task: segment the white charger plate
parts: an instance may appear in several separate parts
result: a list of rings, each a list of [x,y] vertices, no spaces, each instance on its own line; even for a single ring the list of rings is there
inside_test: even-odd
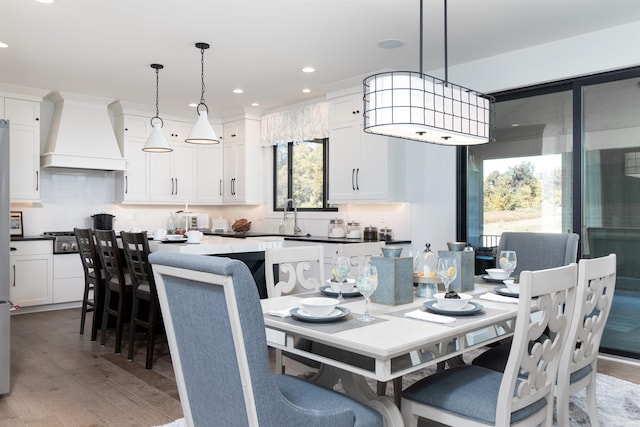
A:
[[[466,305],[460,309],[445,309],[439,306],[436,300],[427,301],[423,304],[426,309],[430,311],[438,314],[451,315],[469,315],[474,314],[482,310],[483,306],[481,304],[471,301]]]

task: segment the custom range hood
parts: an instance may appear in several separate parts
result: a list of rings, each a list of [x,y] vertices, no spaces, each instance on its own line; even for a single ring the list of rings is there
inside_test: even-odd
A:
[[[125,170],[126,161],[123,157],[117,141],[109,114],[108,105],[112,100],[96,97],[74,94],[66,92],[53,92],[46,98],[54,103],[54,109],[46,148],[41,157],[41,167],[53,167],[100,170]]]

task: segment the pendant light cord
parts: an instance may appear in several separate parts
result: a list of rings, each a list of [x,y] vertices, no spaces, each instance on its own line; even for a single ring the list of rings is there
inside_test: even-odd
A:
[[[419,32],[420,36],[419,51],[419,72],[422,77],[423,73],[423,0],[420,0],[420,11]]]
[[[201,104],[205,104],[204,94],[205,92],[204,71],[204,48],[201,48],[201,98],[200,102]]]
[[[153,120],[156,119],[160,120],[161,126],[162,128],[163,126],[163,121],[161,117],[159,115],[159,70],[164,68],[163,65],[159,64],[151,64],[151,67],[155,69],[156,75],[156,98],[155,102],[156,110],[156,114],[155,116],[151,118],[151,124],[153,128]]]
[[[444,77],[445,84],[448,84],[448,58],[447,37],[448,33],[447,24],[448,21],[447,16],[447,0],[444,0],[444,65],[445,79]]]

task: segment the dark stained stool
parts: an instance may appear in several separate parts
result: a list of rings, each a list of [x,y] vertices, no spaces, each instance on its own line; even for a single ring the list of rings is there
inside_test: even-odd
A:
[[[98,328],[101,322],[104,304],[105,283],[104,276],[104,272],[101,266],[100,259],[96,251],[94,236],[91,229],[84,229],[74,228],[75,236],[84,271],[85,282],[81,310],[81,314],[80,335],[84,333],[86,317],[87,313],[93,312],[93,317],[91,329],[91,341],[96,341]]]

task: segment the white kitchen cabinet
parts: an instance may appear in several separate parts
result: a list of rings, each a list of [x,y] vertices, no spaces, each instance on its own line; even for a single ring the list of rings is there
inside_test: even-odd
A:
[[[223,149],[222,144],[217,144],[213,145],[200,145],[196,147],[196,195],[195,199],[198,203],[219,204],[223,203]]]
[[[78,253],[70,253],[68,254],[61,254],[55,255],[54,263],[53,282],[53,303],[64,303],[69,302],[82,301],[84,290],[84,272],[81,259]]]
[[[260,121],[253,119],[245,119],[225,124],[223,132],[223,153],[224,163],[223,198],[225,204],[263,204],[263,187],[264,183],[263,172],[263,164],[264,148],[260,146]]]
[[[329,174],[329,199],[331,203],[406,202],[405,193],[405,154],[406,142],[363,132],[363,122],[361,93],[334,98],[330,102]]]
[[[149,200],[149,195],[147,179],[148,169],[148,154],[141,150],[146,142],[146,137],[151,128],[149,119],[146,117],[130,115],[126,115],[122,118],[124,127],[122,130],[123,144],[123,156],[126,160],[126,168],[124,172],[118,174],[117,182],[119,199],[125,202],[145,202]]]
[[[10,198],[12,202],[40,202],[40,102],[7,97],[0,99],[4,108],[4,118],[10,120]]]
[[[12,241],[9,245],[17,250],[11,252],[10,259],[10,298],[13,303],[24,307],[52,303],[53,299],[53,246],[51,240],[39,240],[37,241]]]

